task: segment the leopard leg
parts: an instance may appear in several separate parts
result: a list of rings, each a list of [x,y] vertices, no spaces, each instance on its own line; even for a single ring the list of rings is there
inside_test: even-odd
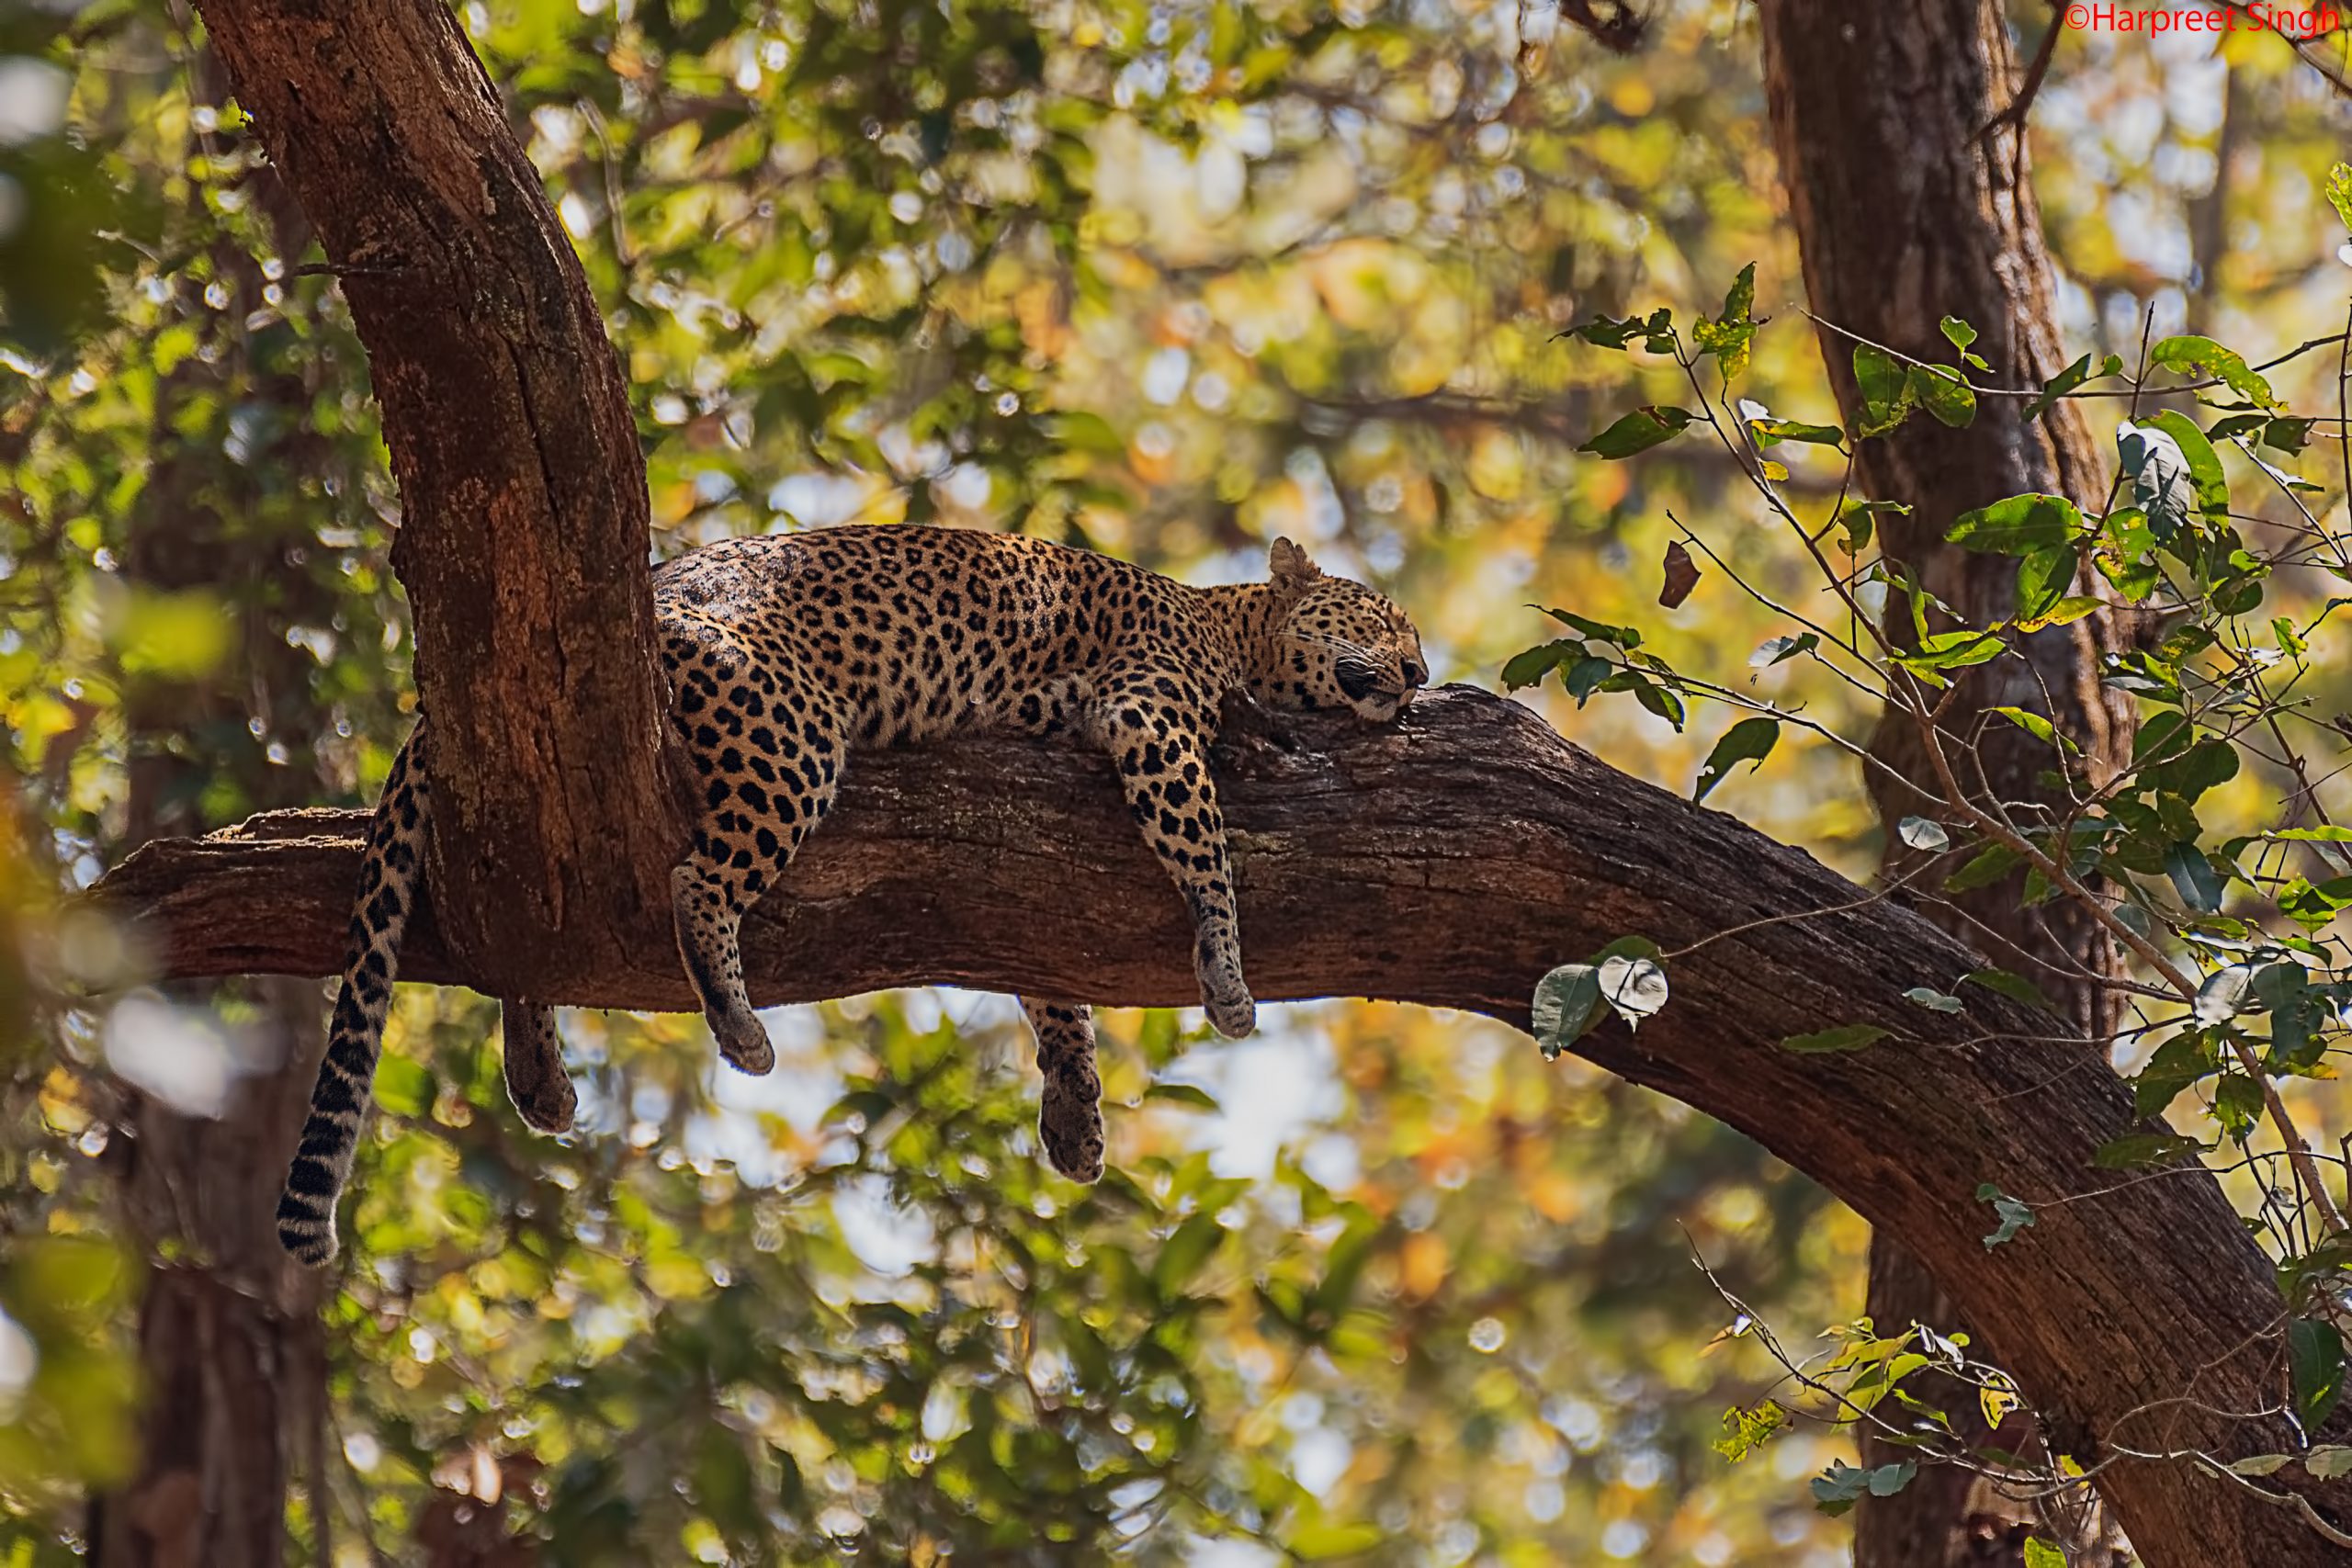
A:
[[[1020,1004],[1035,1032],[1043,1086],[1039,1120],[1039,1134],[1051,1165],[1063,1175],[1081,1183],[1093,1183],[1102,1175],[1105,1141],[1100,1105],[1102,1088],[1095,1063],[1095,1038],[1088,1005],[1023,999]]]
[[[1227,1038],[1241,1039],[1254,1032],[1254,1002],[1244,979],[1227,842],[1206,755],[1209,728],[1197,694],[1166,674],[1144,672],[1104,682],[1094,716],[1093,734],[1116,762],[1124,792],[1140,831],[1185,899],[1195,931],[1194,965],[1205,1011],[1216,1030]]]
[[[672,871],[673,918],[681,955],[707,1021],[725,1060],[742,1072],[762,1076],[774,1067],[774,1048],[748,998],[742,979],[739,941],[741,920],[751,901],[741,878],[723,858],[707,852],[700,845]]]
[[[551,1008],[512,999],[501,1001],[504,1079],[513,1103],[526,1123],[541,1133],[560,1134],[571,1129],[576,1110],[576,1093],[562,1062],[562,1048]]]
[[[835,795],[842,745],[822,728],[785,737],[781,727],[753,726],[775,744],[754,760],[741,742],[727,739],[715,748],[690,747],[704,788],[705,812],[695,827],[692,849],[672,873],[674,919],[682,958],[723,1057],[739,1069],[758,1076],[774,1066],[774,1049],[744,988],[739,942],[742,914],[778,879],[801,843],[830,808]]]

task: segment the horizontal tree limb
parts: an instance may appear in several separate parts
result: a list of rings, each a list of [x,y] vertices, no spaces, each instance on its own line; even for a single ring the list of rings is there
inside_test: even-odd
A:
[[[1296,724],[1305,750],[1220,750],[1218,777],[1235,845],[1248,975],[1261,999],[1355,995],[1477,1011],[1524,1028],[1537,979],[1627,933],[1695,952],[1668,961],[1672,999],[1637,1035],[1612,1021],[1578,1044],[1590,1060],[1736,1126],[1918,1251],[1970,1320],[2003,1347],[2059,1444],[2091,1462],[2109,1442],[2151,1450],[2215,1443],[2229,1456],[2290,1450],[2294,1434],[2278,1415],[2225,1423],[2172,1400],[2230,1412],[2276,1409],[2279,1298],[2269,1269],[2211,1176],[2196,1170],[2038,1211],[2035,1224],[1989,1251],[1992,1212],[1973,1195],[1985,1180],[2039,1206],[2114,1183],[2090,1162],[2099,1144],[2135,1126],[2128,1089],[2043,1013],[1972,985],[1962,1014],[1932,1013],[1903,997],[1914,986],[1951,992],[1975,957],[1913,912],[1862,892],[1800,851],[1604,766],[1513,703],[1458,686],[1428,695],[1393,729],[1318,718]],[[1195,1001],[1182,906],[1127,818],[1105,761],[1070,749],[978,737],[854,760],[838,807],[744,930],[752,993],[763,1005],[942,983],[1125,1006]],[[274,812],[208,839],[152,843],[101,880],[95,896],[141,931],[165,975],[330,974],[340,966],[364,813]],[[2127,1461],[2102,1478],[2151,1564],[2299,1562],[2315,1539],[2296,1517],[2227,1483]],[[646,920],[619,964],[532,999],[648,1010],[692,1006],[666,923]],[[439,938],[428,903],[409,929],[403,978],[477,985]],[[1782,1039],[1848,1023],[1877,1024],[1890,1038],[1861,1051],[1818,1055],[1783,1050]],[[2342,1484],[2299,1483],[2329,1511],[2352,1498]]]

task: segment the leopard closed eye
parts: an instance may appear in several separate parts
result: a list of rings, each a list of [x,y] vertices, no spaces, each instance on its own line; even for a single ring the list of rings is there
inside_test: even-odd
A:
[[[855,525],[722,542],[687,553],[656,570],[653,590],[673,722],[693,770],[698,807],[690,849],[671,874],[680,958],[725,1059],[752,1074],[769,1070],[775,1054],[744,987],[738,936],[743,913],[775,884],[831,807],[853,752],[979,729],[1073,734],[1111,757],[1136,826],[1188,908],[1203,1006],[1218,1032],[1238,1038],[1254,1029],[1254,1001],[1246,985],[1227,837],[1206,758],[1223,703],[1238,693],[1274,708],[1345,710],[1372,724],[1396,719],[1429,675],[1417,632],[1401,609],[1366,586],[1325,574],[1290,540],[1273,543],[1268,581],[1200,589],[1103,556],[1014,536],[935,526]],[[372,821],[327,1052],[277,1213],[281,1241],[303,1263],[322,1265],[335,1254],[334,1213],[363,1122],[405,925],[421,884],[431,811],[422,719],[397,758]],[[1101,1176],[1103,1143],[1091,1012],[1083,1003],[1023,998],[1044,1079],[1039,1137],[1055,1168],[1083,1182]],[[505,1002],[510,1091],[532,1125],[560,1132],[572,1113],[569,1085],[530,1075],[554,1056],[552,1016],[544,1005]]]

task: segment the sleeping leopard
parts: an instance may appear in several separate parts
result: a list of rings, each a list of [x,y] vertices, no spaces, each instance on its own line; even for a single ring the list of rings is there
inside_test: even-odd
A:
[[[1273,542],[1269,581],[1199,589],[1105,556],[1021,536],[936,526],[866,525],[729,540],[694,550],[657,569],[652,586],[673,725],[690,761],[699,805],[689,850],[671,875],[682,962],[725,1060],[748,1074],[770,1071],[775,1052],[744,987],[737,936],[745,910],[777,882],[831,805],[853,751],[983,729],[1073,735],[1111,756],[1136,822],[1190,909],[1202,1003],[1216,1030],[1238,1039],[1254,1029],[1254,1003],[1244,979],[1227,842],[1206,755],[1227,703],[1349,710],[1372,724],[1396,719],[1429,677],[1417,630],[1397,605],[1359,583],[1326,575],[1290,540]],[[329,1043],[277,1213],[281,1242],[303,1264],[322,1265],[335,1255],[334,1207],[347,1178],[373,1080],[402,934],[421,882],[432,809],[422,719],[398,755],[371,822]],[[1082,1183],[1100,1178],[1104,1146],[1091,1010],[1083,1004],[1023,998],[1044,1081],[1039,1139],[1055,1168]],[[527,1122],[545,1132],[568,1129],[574,1107],[548,1007],[503,1003],[508,1089]]]

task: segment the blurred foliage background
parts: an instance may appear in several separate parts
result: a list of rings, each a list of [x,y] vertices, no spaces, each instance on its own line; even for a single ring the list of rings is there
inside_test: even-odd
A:
[[[505,1107],[483,1000],[409,987],[396,1013],[326,1344],[328,1393],[287,1519],[296,1545],[336,1563],[417,1560],[485,1517],[548,1562],[1008,1562],[1824,1564],[1843,1561],[1845,1524],[1815,1514],[1800,1478],[1849,1450],[1837,1435],[1796,1436],[1736,1469],[1713,1452],[1723,1413],[1770,1376],[1746,1342],[1710,1348],[1724,1314],[1690,1253],[1783,1325],[1829,1324],[1860,1310],[1863,1227],[1742,1137],[1479,1021],[1356,1003],[1282,1009],[1250,1043],[1216,1042],[1187,1013],[1106,1016],[1112,1176],[1084,1190],[1039,1161],[1026,1043],[1003,998],[913,992],[773,1014],[782,1065],[759,1083],[720,1069],[697,1020],[565,1014],[583,1114],[571,1137],[537,1138]],[[1661,303],[1704,310],[1752,259],[1764,332],[1749,392],[1792,418],[1832,420],[1769,150],[1752,22],[1732,0],[1661,0],[1639,52],[1623,58],[1520,0],[472,0],[458,7],[602,298],[635,389],[661,555],[735,533],[899,517],[1035,532],[1208,581],[1254,575],[1277,532],[1411,606],[1442,678],[1480,680],[1543,633],[1532,600],[1641,626],[1678,667],[1730,677],[1777,623],[1719,581],[1671,613],[1654,604],[1671,508],[1768,592],[1816,588],[1727,464],[1692,442],[1636,466],[1572,453],[1632,397],[1624,362],[1549,341],[1569,321]],[[221,826],[267,805],[369,802],[408,721],[406,615],[385,558],[398,514],[349,314],[177,2],[96,0],[0,15],[0,1558],[72,1561],[87,1495],[128,1475],[141,1436],[134,1312],[149,1269],[185,1258],[124,1223],[115,1171],[136,1097],[217,1118],[276,1063],[259,988],[134,990],[139,956],[61,903],[143,838]],[[2273,38],[2068,38],[2035,108],[2033,152],[2075,350],[2132,354],[2143,313],[2261,352],[2335,328],[2346,261],[2318,189],[2345,116]],[[1876,822],[1848,761],[1792,734],[1770,768],[1728,781],[1712,800],[1859,874],[1877,862]],[[1678,734],[1629,703],[1575,709],[1552,691],[1522,694],[1619,767],[1685,789],[1728,715]],[[1872,717],[1823,690],[1810,713],[1857,738]],[[1837,484],[1795,456],[1795,494]]]

